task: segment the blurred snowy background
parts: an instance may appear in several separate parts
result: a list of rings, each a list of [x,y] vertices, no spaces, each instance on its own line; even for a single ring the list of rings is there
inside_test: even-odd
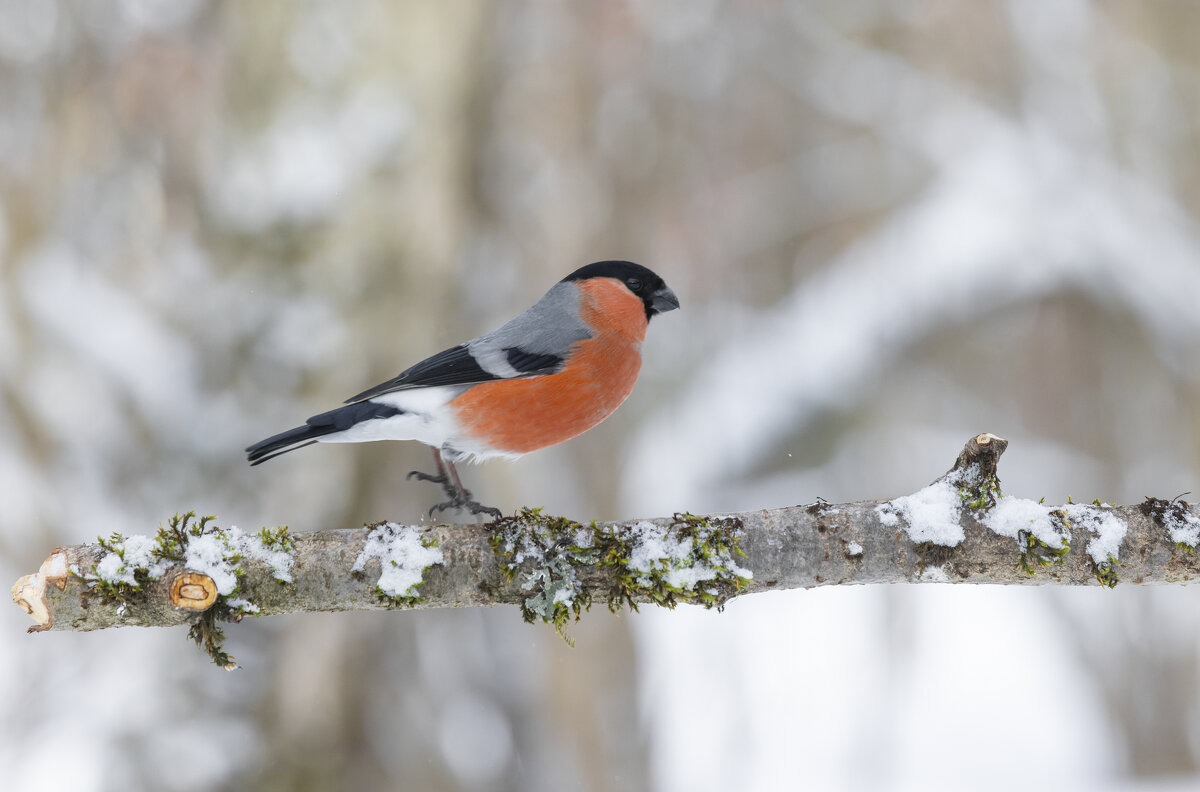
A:
[[[285,523],[298,532],[387,519],[418,521],[437,492],[402,477],[428,460],[420,445],[320,446],[250,470],[240,449],[523,310],[564,274],[593,259],[628,258],[654,267],[680,295],[684,309],[654,323],[639,388],[615,417],[580,439],[511,464],[496,462],[464,471],[482,501],[510,510],[526,503],[585,520],[898,496],[942,474],[969,436],[988,430],[1012,441],[1000,471],[1011,495],[1126,503],[1200,488],[1200,2],[923,0],[409,3],[0,0],[0,578],[33,572],[53,546],[145,531],[189,507],[249,529]],[[24,636],[28,618],[13,606],[0,619],[0,790],[69,785],[74,790],[763,790],[1183,790],[1200,786],[1200,592],[1185,588],[1058,591],[925,586],[780,592],[734,601],[724,613],[589,614],[569,650],[547,627],[523,625],[516,609],[251,619],[229,631],[241,672],[221,673],[176,630]]]

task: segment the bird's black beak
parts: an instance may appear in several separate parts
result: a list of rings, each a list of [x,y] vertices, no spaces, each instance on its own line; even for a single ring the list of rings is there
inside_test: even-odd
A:
[[[650,308],[655,313],[663,313],[680,308],[680,304],[676,294],[668,287],[664,286],[657,290],[651,295]]]

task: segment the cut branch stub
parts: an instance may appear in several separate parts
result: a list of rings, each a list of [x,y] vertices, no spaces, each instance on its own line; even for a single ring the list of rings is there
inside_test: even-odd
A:
[[[981,433],[967,442],[956,460],[954,465],[947,474],[966,469],[972,465],[979,465],[979,477],[984,480],[996,477],[999,458],[1007,448],[1009,441],[989,433]]]
[[[207,575],[194,572],[183,572],[174,578],[170,583],[169,594],[170,603],[175,608],[200,612],[205,611],[215,603],[218,595],[217,586],[214,580]]]
[[[46,585],[53,585],[61,591],[66,589],[68,574],[67,553],[64,548],[55,548],[43,563],[37,573],[21,577],[12,588],[12,599],[34,619],[35,625],[28,628],[28,632],[38,632],[51,629],[53,625],[53,616],[46,598]]]
[[[35,624],[28,628],[29,633],[52,629],[53,619],[45,598],[45,580],[40,574],[36,573],[31,575],[22,576],[12,587],[12,599],[34,619]]]

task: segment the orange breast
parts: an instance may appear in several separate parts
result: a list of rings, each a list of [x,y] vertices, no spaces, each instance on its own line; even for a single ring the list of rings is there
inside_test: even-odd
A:
[[[575,344],[562,371],[546,376],[490,382],[474,386],[450,402],[463,431],[495,450],[510,453],[526,453],[571,439],[601,422],[626,399],[634,387],[641,365],[640,349],[647,323],[642,301],[614,279],[598,278],[579,283],[581,316],[594,331],[593,337]]]

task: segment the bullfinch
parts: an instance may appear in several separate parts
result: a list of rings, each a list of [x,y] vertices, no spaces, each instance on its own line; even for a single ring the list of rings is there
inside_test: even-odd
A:
[[[408,476],[441,484],[449,500],[429,510],[456,508],[501,517],[499,510],[478,504],[463,486],[455,465],[462,460],[520,456],[573,438],[606,419],[631,394],[641,366],[640,349],[651,317],[680,307],[677,297],[658,275],[645,267],[626,261],[602,261],[582,267],[555,284],[535,305],[494,331],[444,351],[414,365],[393,378],[348,399],[342,407],[310,417],[304,425],[264,439],[246,449],[251,465],[317,442],[360,442],[380,440],[418,440],[432,447],[436,468],[434,475],[414,471]]]

